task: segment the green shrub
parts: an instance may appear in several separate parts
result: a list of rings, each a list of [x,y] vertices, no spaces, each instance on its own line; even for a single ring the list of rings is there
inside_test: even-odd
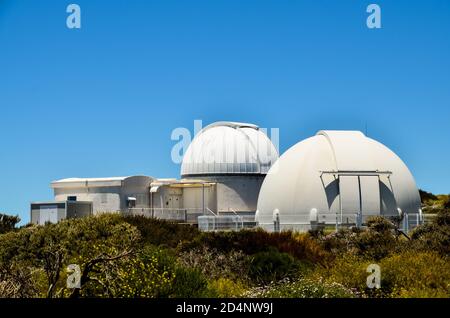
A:
[[[261,288],[250,290],[247,294],[248,297],[267,298],[352,298],[356,296],[352,291],[337,283],[328,283],[319,278],[315,280],[308,278],[292,281],[287,280]]]
[[[450,256],[450,209],[443,209],[438,212],[431,223],[425,224],[418,227],[413,230],[411,236],[412,240],[409,244],[408,248],[420,251],[435,251],[443,255]]]
[[[19,216],[13,216],[5,214],[0,213],[0,234],[6,233],[7,232],[12,231],[16,229],[16,226],[21,220]]]
[[[304,271],[308,266],[286,253],[281,253],[272,248],[272,249],[266,252],[260,252],[253,255],[252,258],[249,275],[251,279],[259,283],[265,284],[278,281],[284,278],[298,276],[303,268]]]
[[[175,275],[172,264],[163,264],[166,257],[164,251],[156,248],[147,247],[128,257],[122,258],[114,262],[103,263],[96,267],[82,291],[82,296],[93,297],[136,298],[152,298],[159,297],[165,290],[171,286]]]
[[[243,285],[240,281],[234,281],[230,279],[226,278],[220,278],[215,280],[211,280],[208,284],[208,297],[213,298],[227,298],[242,297],[245,291],[245,287]]]
[[[363,229],[357,228],[343,229],[325,236],[319,233],[315,235],[325,250],[329,251],[337,256],[347,253],[363,256],[369,259],[380,259],[396,251],[402,242],[399,238],[394,224],[390,221],[382,217],[377,216],[368,220],[367,227]]]
[[[396,254],[380,261],[381,275],[381,285],[383,292],[392,297],[406,297],[410,296],[425,297],[450,297],[450,263],[448,258],[444,258],[433,252],[422,252],[408,251],[400,254]]]
[[[141,234],[143,244],[150,244],[158,246],[176,247],[181,242],[191,241],[200,234],[199,230],[193,226],[182,224],[178,224],[173,222],[140,216],[126,216],[122,218],[130,224],[136,227]]]
[[[419,189],[419,193],[421,200],[422,203],[426,203],[430,201],[433,201],[438,200],[438,197],[435,195],[429,192]]]
[[[450,195],[448,195],[446,200],[445,201],[443,205],[444,209],[450,209]]]
[[[364,259],[359,256],[352,254],[343,254],[335,259],[333,263],[331,263],[325,268],[317,268],[310,276],[312,279],[319,280],[323,278],[327,283],[337,283],[341,284],[347,288],[356,290],[358,293],[372,296],[376,296],[380,293],[375,290],[368,289],[366,282],[368,274],[367,268],[372,262],[369,260]]]
[[[180,266],[177,266],[175,270],[175,277],[171,285],[167,286],[166,290],[162,291],[161,297],[176,298],[202,298],[208,296],[208,282],[204,275],[197,269],[193,268],[188,268]]]
[[[200,247],[179,253],[178,258],[178,262],[185,267],[196,268],[204,274],[208,279],[213,280],[223,278],[228,278],[234,280],[248,281],[248,273],[250,268],[251,258],[243,253],[242,251],[237,251],[233,250],[228,252],[221,252],[217,250],[206,247]]]
[[[405,252],[397,253],[378,261],[372,261],[353,255],[344,255],[338,258],[326,269],[317,269],[311,277],[324,277],[327,282],[336,282],[341,284],[348,288],[354,289],[361,293],[371,297],[403,297],[410,295],[433,297],[446,295],[450,296],[449,291],[450,285],[450,264],[447,258],[443,258],[436,253],[428,252],[407,251]],[[372,263],[379,264],[381,272],[381,289],[369,289],[366,283],[368,275],[367,268]]]
[[[182,250],[189,250],[196,247],[205,246],[225,253],[234,250],[243,251],[245,254],[250,255],[270,250],[272,247],[281,252],[287,253],[300,260],[310,261],[312,263],[325,264],[329,256],[313,238],[306,234],[299,234],[288,231],[284,231],[280,233],[270,233],[261,229],[249,230],[222,232],[210,232],[202,233],[191,242],[182,246]]]
[[[37,270],[45,275],[47,280],[47,287],[40,289],[39,297],[54,297],[63,294],[66,287],[64,277],[66,269],[69,264],[76,264],[80,266],[82,272],[87,269],[83,278],[85,282],[94,268],[86,268],[87,264],[93,263],[97,266],[111,259],[117,260],[134,252],[139,240],[139,233],[136,228],[125,222],[116,215],[103,215],[93,217],[65,220],[55,224],[47,224],[43,226],[33,226],[0,235],[0,267],[4,268],[8,266],[18,266]]]

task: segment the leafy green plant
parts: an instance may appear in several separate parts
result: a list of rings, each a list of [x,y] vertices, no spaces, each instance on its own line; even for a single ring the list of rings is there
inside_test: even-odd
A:
[[[306,234],[300,234],[289,231],[284,231],[280,233],[270,233],[260,229],[248,230],[224,232],[210,232],[202,233],[191,242],[185,244],[180,248],[183,250],[189,250],[201,246],[205,246],[223,252],[228,252],[234,250],[239,250],[244,252],[245,254],[250,255],[266,251],[274,248],[281,252],[287,253],[297,259],[308,261],[312,263],[325,264],[329,255],[313,238]]]
[[[185,267],[196,268],[210,280],[214,280],[222,278],[230,278],[228,279],[247,281],[248,279],[248,274],[251,263],[251,258],[240,251],[233,250],[228,252],[223,252],[203,246],[179,253],[178,258],[178,262]]]
[[[175,270],[175,276],[172,284],[162,291],[161,296],[169,298],[202,298],[208,296],[208,282],[204,275],[197,269],[193,268],[188,268],[181,266],[177,266]]]
[[[13,216],[5,214],[0,213],[0,234],[12,231],[16,228],[16,225],[20,222],[21,218],[20,220],[19,216]]]
[[[435,251],[443,255],[450,256],[450,209],[441,209],[436,215],[431,223],[425,224],[418,227],[413,230],[411,236],[412,240],[407,248],[422,251]]]
[[[261,288],[257,288],[249,291],[246,295],[250,297],[280,298],[352,298],[356,296],[351,290],[338,283],[329,283],[320,279],[313,279],[305,278],[292,281],[286,280]]]
[[[139,230],[142,239],[141,242],[145,244],[150,244],[158,246],[172,247],[175,248],[179,243],[191,241],[201,234],[198,229],[190,225],[180,224],[164,220],[150,218],[143,216],[125,216],[122,220],[134,226]]]
[[[213,298],[227,298],[242,297],[246,289],[242,283],[238,280],[232,280],[228,278],[220,278],[213,280],[209,281],[208,286],[208,297]]]
[[[306,270],[308,266],[286,253],[281,253],[273,248],[266,252],[260,252],[253,255],[252,258],[249,275],[251,279],[257,282],[265,284],[272,282],[278,281],[284,278],[297,276],[301,274],[301,270],[307,271]]]

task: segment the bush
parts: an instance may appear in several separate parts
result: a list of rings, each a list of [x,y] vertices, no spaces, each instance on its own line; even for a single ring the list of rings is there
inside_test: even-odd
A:
[[[140,216],[126,216],[122,218],[128,223],[136,227],[141,234],[143,244],[150,244],[158,246],[175,247],[181,242],[191,241],[200,234],[198,229],[190,225],[178,224],[173,222]]]
[[[412,240],[409,245],[409,248],[420,251],[435,251],[443,255],[450,256],[450,209],[439,210],[431,223],[422,225],[414,229],[411,235]]]
[[[380,262],[381,272],[381,285],[384,292],[389,293],[391,297],[404,297],[410,295],[414,295],[424,297],[450,297],[450,263],[448,259],[440,257],[437,253],[431,252],[424,252],[418,253],[414,251],[408,251],[403,253],[394,255],[385,259]]]
[[[450,209],[450,194],[448,196],[447,194],[447,198],[444,200],[443,207],[446,209]]]
[[[161,294],[161,297],[174,298],[200,298],[207,297],[209,292],[207,279],[205,277],[198,269],[192,268],[188,268],[180,266],[177,266],[175,270],[175,277],[171,285],[166,288]]]
[[[313,280],[315,279],[303,279],[292,281],[287,280],[274,284],[268,286],[264,288],[257,288],[249,291],[246,295],[247,297],[266,298],[352,298],[356,296],[352,291],[337,283],[330,283],[326,282],[321,279]]]
[[[234,281],[230,279],[226,278],[220,278],[216,280],[211,280],[208,285],[209,292],[208,293],[208,297],[215,298],[229,298],[240,297],[244,294],[245,290],[244,286],[238,281]]]
[[[95,268],[95,272],[91,275],[82,292],[83,296],[93,297],[136,298],[152,298],[159,297],[172,283],[175,275],[171,264],[164,264],[164,260],[166,259],[165,252],[159,249],[147,247],[133,255],[113,262],[104,263]]]
[[[195,268],[202,272],[208,279],[213,280],[223,278],[227,278],[235,280],[241,280],[247,282],[251,259],[250,257],[246,255],[241,251],[220,252],[217,250],[206,247],[200,247],[187,251],[181,252],[178,257],[178,261],[182,266],[187,267]]]
[[[13,231],[18,223],[19,223],[21,219],[20,220],[19,216],[12,216],[0,213],[0,234],[5,233],[11,231]]]
[[[253,255],[249,274],[250,278],[259,283],[265,284],[278,281],[284,278],[299,276],[301,269],[306,270],[307,266],[288,254],[279,252],[275,249],[272,249],[266,252],[260,252]]]
[[[317,233],[315,235],[325,250],[329,251],[335,255],[340,255],[344,253],[348,253],[363,256],[369,259],[380,259],[396,251],[401,243],[397,234],[395,226],[392,222],[382,217],[378,216],[368,220],[366,228],[362,229],[357,228],[343,229],[325,236]]]
[[[429,192],[427,192],[423,190],[419,189],[419,193],[421,200],[422,203],[426,203],[430,201],[433,201],[438,200],[438,197],[433,194]]]
[[[43,226],[34,226],[0,235],[0,267],[15,266],[33,269],[45,275],[48,285],[41,288],[38,296],[53,297],[63,294],[66,286],[64,278],[65,270],[69,264],[78,264],[81,268],[81,272],[85,271],[82,281],[87,281],[94,267],[88,268],[90,263],[97,266],[110,260],[117,260],[134,252],[139,238],[139,233],[136,228],[124,222],[116,215],[102,215],[102,216],[65,220],[56,224],[47,224]]]
[[[349,288],[353,288],[367,296],[376,297],[404,297],[408,295],[413,295],[425,297],[440,297],[449,296],[450,289],[450,264],[447,258],[440,257],[437,253],[429,252],[406,251],[392,255],[377,262],[373,262],[354,255],[345,255],[337,259],[327,270],[319,269],[314,273],[313,277],[324,277],[327,282],[337,282]],[[381,287],[379,290],[375,289],[369,289],[366,284],[368,275],[367,268],[371,263],[375,263],[380,266],[381,274]]]
[[[189,250],[201,246],[205,246],[225,253],[233,250],[242,251],[248,255],[264,252],[274,248],[281,252],[287,253],[300,260],[308,261],[312,263],[325,264],[329,256],[313,238],[306,234],[297,234],[290,231],[284,231],[280,233],[270,233],[258,228],[257,230],[248,230],[224,232],[206,232],[202,233],[191,242],[182,246],[182,250]]]
[[[368,275],[367,268],[372,262],[369,260],[364,259],[359,256],[352,254],[344,254],[336,258],[334,262],[329,264],[327,268],[318,268],[309,276],[313,279],[318,280],[324,279],[328,283],[337,283],[341,284],[347,288],[354,290],[361,294],[372,296],[376,296],[380,293],[376,290],[372,290],[367,288],[366,280]]]

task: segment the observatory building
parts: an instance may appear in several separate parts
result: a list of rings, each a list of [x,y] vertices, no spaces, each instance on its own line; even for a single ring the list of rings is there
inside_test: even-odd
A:
[[[389,217],[399,217],[405,220],[407,227],[413,216],[420,222],[421,215],[419,194],[413,176],[399,157],[385,146],[357,131],[319,131],[316,135],[299,142],[284,153],[270,170],[264,181],[259,195],[255,220],[262,227],[270,231],[289,229],[304,231],[323,225],[347,226],[364,224],[368,217],[379,215]]]
[[[183,159],[181,169],[181,178],[186,179],[199,179],[216,184],[216,196],[215,205],[209,208],[218,214],[237,214],[254,220],[258,197],[261,185],[272,164],[278,159],[278,152],[269,138],[256,125],[232,122],[217,122],[206,127],[198,133],[189,146]]]
[[[55,201],[31,203],[31,219],[33,223],[57,222],[65,218],[78,217],[108,212],[147,216],[198,225],[201,230],[236,229],[259,226],[270,231],[289,229],[303,231],[325,226],[363,226],[371,216],[395,217],[403,221],[403,230],[422,222],[419,193],[412,175],[400,158],[385,146],[357,131],[323,131],[294,145],[279,158],[277,149],[261,128],[253,124],[233,122],[216,122],[202,129],[194,138],[185,152],[181,166],[181,179],[165,179],[142,176],[103,178],[70,178],[52,182]]]
[[[54,191],[55,201],[32,203],[31,216],[32,223],[56,222],[67,217],[75,217],[108,212],[116,212],[134,215],[141,215],[201,225],[201,219],[205,229],[217,229],[223,227],[233,226],[239,222],[239,228],[255,225],[255,215],[260,188],[265,177],[271,166],[278,158],[278,152],[267,136],[257,125],[232,122],[216,122],[202,129],[195,137],[186,151],[181,166],[181,179],[161,179],[145,176],[115,177],[107,178],[71,178],[54,181],[51,185]]]

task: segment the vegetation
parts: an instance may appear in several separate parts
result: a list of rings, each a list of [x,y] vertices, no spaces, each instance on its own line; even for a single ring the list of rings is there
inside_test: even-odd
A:
[[[17,216],[12,216],[5,214],[0,213],[0,234],[15,230],[16,226],[20,221],[21,219]]]
[[[0,297],[141,297],[145,298],[162,297],[178,298],[193,297],[391,297],[450,297],[450,210],[447,196],[437,196],[421,191],[425,210],[435,213],[432,221],[415,229],[407,236],[399,232],[395,221],[378,217],[372,218],[364,229],[344,229],[337,232],[316,231],[308,233],[283,232],[271,233],[260,230],[245,230],[237,232],[201,232],[191,226],[153,219],[106,214],[87,218],[66,220],[57,224],[33,225],[16,228],[19,218],[0,215]],[[369,264],[378,264],[381,271],[381,289],[371,289],[367,287],[368,268]],[[79,282],[79,288],[73,288],[68,283]]]

